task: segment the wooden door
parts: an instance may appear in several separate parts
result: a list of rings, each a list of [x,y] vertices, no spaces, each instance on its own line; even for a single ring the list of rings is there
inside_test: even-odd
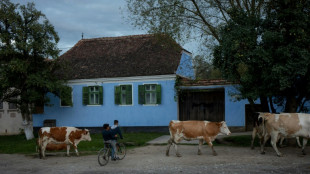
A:
[[[179,102],[179,120],[183,121],[186,120],[196,120],[219,121],[224,121],[225,115],[225,102],[224,88],[219,89],[199,91],[187,90],[189,91],[184,91],[182,97],[180,97]]]

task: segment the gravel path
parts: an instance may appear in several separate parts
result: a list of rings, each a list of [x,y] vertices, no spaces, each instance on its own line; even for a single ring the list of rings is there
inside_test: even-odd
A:
[[[240,147],[218,146],[214,147],[219,156],[212,156],[211,150],[208,146],[204,145],[202,151],[203,155],[197,155],[197,151],[198,147],[193,145],[180,145],[179,149],[182,155],[180,158],[176,157],[172,146],[169,157],[165,156],[166,146],[150,145],[130,150],[124,160],[118,161],[110,161],[107,165],[102,167],[98,164],[96,155],[91,155],[76,157],[72,153],[72,157],[56,156],[47,156],[47,159],[43,160],[33,156],[0,154],[0,173],[5,174],[13,174],[26,173],[24,174],[41,173],[47,174],[50,173],[77,173],[81,174],[92,173],[161,173],[206,173],[210,174],[229,173],[302,173],[310,173],[310,155],[304,156],[301,155],[301,150],[293,147],[286,147],[279,150],[284,153],[284,157],[277,157],[275,152],[271,147],[267,147],[265,155],[261,155],[258,148],[252,150],[248,147]],[[310,149],[307,147],[308,153]]]

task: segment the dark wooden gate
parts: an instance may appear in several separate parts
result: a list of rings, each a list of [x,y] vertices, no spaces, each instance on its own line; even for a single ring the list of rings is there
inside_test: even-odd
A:
[[[218,88],[220,89],[206,90],[202,91],[202,90],[197,91],[193,90],[184,91],[182,97],[180,97],[179,102],[179,120],[183,121],[186,120],[196,120],[219,121],[224,121],[225,109],[225,99],[224,88]]]

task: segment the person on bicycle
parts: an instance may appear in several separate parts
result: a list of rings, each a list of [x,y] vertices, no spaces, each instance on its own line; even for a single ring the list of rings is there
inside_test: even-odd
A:
[[[113,132],[110,128],[109,124],[104,124],[103,126],[104,130],[102,131],[102,135],[104,140],[106,143],[110,143],[112,147],[112,160],[116,160],[117,159],[116,155],[115,151],[116,153],[116,141],[117,135],[114,131]]]
[[[122,140],[123,138],[122,133],[119,126],[119,121],[118,120],[114,120],[114,124],[111,128],[113,132],[114,130],[114,133],[119,135]],[[117,141],[117,138],[116,139]]]

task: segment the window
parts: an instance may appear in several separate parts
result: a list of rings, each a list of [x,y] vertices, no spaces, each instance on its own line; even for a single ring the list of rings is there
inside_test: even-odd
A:
[[[15,103],[9,103],[9,109],[17,109],[17,104]],[[11,98],[12,101],[17,102],[17,98],[15,97]]]
[[[0,109],[3,109],[3,102],[0,102]]]
[[[16,103],[9,103],[9,109],[17,109],[17,107]]]
[[[139,104],[161,104],[161,85],[153,84],[147,84],[143,85],[139,85]]]
[[[87,87],[83,87],[83,105],[102,105],[103,103],[103,87],[101,86],[89,86]]]
[[[118,86],[115,86],[115,104],[120,105],[132,105],[132,85],[122,85]]]
[[[60,97],[61,103],[60,101],[61,106],[73,106],[72,97],[72,88],[68,86],[64,88],[60,93]]]

